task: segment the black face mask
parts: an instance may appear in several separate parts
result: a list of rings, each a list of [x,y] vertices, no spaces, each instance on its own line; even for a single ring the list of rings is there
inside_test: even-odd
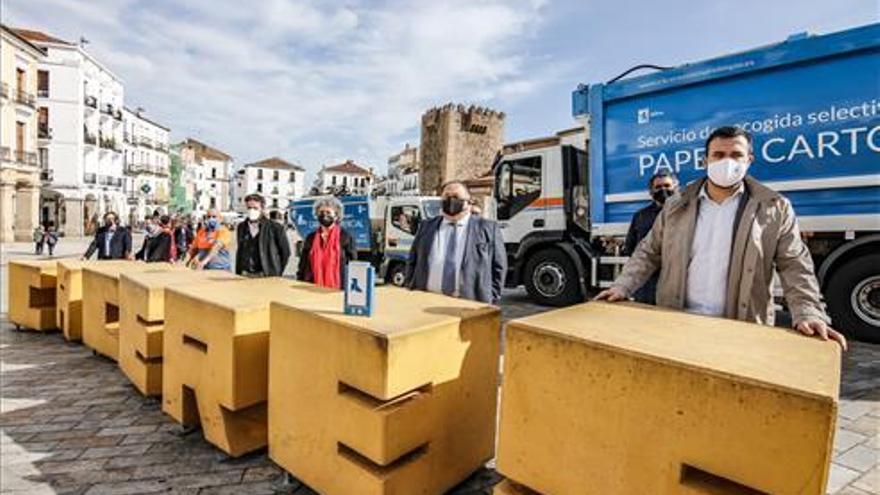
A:
[[[321,225],[328,228],[334,224],[335,220],[335,216],[331,214],[326,213],[318,214],[318,220]]]
[[[652,193],[652,197],[658,204],[662,205],[665,203],[666,199],[674,195],[674,191],[670,189],[661,188],[661,189],[656,190]]]
[[[464,209],[466,204],[466,200],[456,197],[446,197],[442,199],[442,211],[446,214],[450,216],[455,216],[461,213]]]

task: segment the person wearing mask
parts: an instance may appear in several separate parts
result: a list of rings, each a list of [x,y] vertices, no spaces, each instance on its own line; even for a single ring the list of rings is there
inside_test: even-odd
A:
[[[348,262],[357,259],[357,249],[352,237],[340,224],[343,214],[343,208],[338,199],[332,197],[317,200],[314,207],[315,216],[319,224],[316,230],[309,234],[305,239],[300,257],[297,275],[298,280],[314,283],[319,286],[341,290]]]
[[[113,212],[106,212],[103,217],[103,225],[98,228],[93,239],[82,258],[83,259],[89,259],[96,251],[98,260],[109,259],[131,259],[132,238],[129,230],[118,224],[118,216]]]
[[[235,270],[237,274],[249,277],[261,277],[282,276],[290,257],[290,247],[284,227],[280,224],[267,218],[264,213],[265,199],[259,194],[254,193],[245,196],[245,203],[247,210],[247,220],[238,224],[236,231],[237,248]]]
[[[652,200],[650,204],[639,210],[634,214],[625,240],[622,252],[623,256],[630,256],[641,241],[651,229],[658,214],[662,209],[666,199],[677,193],[678,183],[677,177],[671,172],[663,170],[654,174],[649,181],[648,187]],[[657,279],[657,272],[643,286],[634,293],[634,301],[655,305],[655,295]]]
[[[171,220],[168,215],[155,215],[151,218],[146,219],[145,228],[145,235],[142,247],[136,255],[136,259],[148,262],[173,262],[176,258],[176,246],[174,240],[173,232],[170,227]]]
[[[501,232],[497,223],[472,213],[470,205],[470,192],[461,181],[450,181],[442,187],[442,214],[422,222],[414,238],[408,260],[405,286],[413,290],[424,290],[462,298],[496,304],[500,301],[507,269],[507,257]]]
[[[823,306],[809,251],[801,240],[796,218],[789,200],[746,174],[754,159],[751,135],[739,127],[721,127],[713,131],[706,140],[704,161],[707,176],[688,185],[680,195],[669,199],[646,237],[638,246],[611,287],[599,293],[595,299],[613,302],[626,299],[656,271],[660,271],[656,295],[657,305],[694,313],[773,325],[775,314],[772,291],[774,270],[778,273],[794,328],[803,334],[837,342],[845,350],[846,339],[831,327]]]
[[[185,265],[197,269],[222,270],[231,270],[231,260],[229,252],[232,241],[232,234],[226,227],[222,225],[219,213],[216,209],[210,208],[205,215],[203,224],[197,232],[184,263]]]

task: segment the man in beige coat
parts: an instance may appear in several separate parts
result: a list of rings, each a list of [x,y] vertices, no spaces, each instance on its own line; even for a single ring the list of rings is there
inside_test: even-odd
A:
[[[753,159],[751,136],[744,130],[732,127],[720,127],[707,138],[705,162],[708,176],[689,184],[680,195],[667,200],[651,231],[638,246],[612,287],[595,296],[597,300],[617,301],[629,298],[656,270],[660,271],[656,297],[657,305],[696,313],[773,325],[774,315],[772,289],[774,269],[778,273],[794,327],[803,334],[836,341],[845,349],[845,338],[829,326],[830,320],[825,313],[810,254],[801,239],[794,212],[788,200],[746,174]]]

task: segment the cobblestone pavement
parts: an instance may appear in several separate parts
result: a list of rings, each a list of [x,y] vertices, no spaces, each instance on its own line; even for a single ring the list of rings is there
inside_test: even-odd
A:
[[[60,334],[39,334],[17,331],[4,319],[0,320],[0,469],[0,493],[128,494],[133,493],[272,493],[279,488],[281,471],[261,452],[232,461],[224,458],[197,433],[182,438],[173,434],[176,424],[160,411],[159,403],[139,396],[112,361],[95,356],[83,346],[65,342]],[[853,343],[844,360],[840,407],[828,493],[847,495],[880,494],[880,346]],[[488,494],[499,478],[489,464],[451,493],[465,495]],[[546,309],[529,302],[522,290],[506,292],[502,309],[505,320],[530,314]],[[315,493],[295,482],[285,490],[296,495]]]

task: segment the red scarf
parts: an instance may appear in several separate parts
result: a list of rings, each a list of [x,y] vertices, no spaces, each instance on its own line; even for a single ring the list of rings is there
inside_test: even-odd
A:
[[[313,281],[316,285],[329,288],[337,289],[341,289],[340,264],[340,228],[337,224],[333,224],[328,230],[326,242],[322,238],[320,226],[315,233],[315,237],[309,254],[313,276]]]

